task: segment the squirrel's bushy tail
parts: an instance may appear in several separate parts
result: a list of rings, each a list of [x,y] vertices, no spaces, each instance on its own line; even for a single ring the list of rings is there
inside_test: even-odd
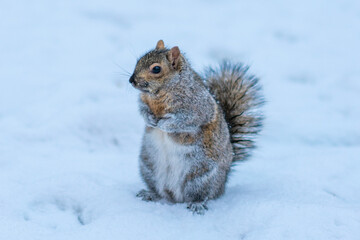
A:
[[[254,148],[254,137],[258,134],[262,127],[263,114],[258,109],[264,102],[263,98],[260,92],[261,88],[258,83],[258,78],[247,74],[248,67],[241,64],[233,64],[225,60],[217,69],[209,68],[205,75],[205,83],[209,90],[221,107],[223,111],[229,127],[231,144],[232,144],[234,153],[233,162],[237,161],[244,160],[248,157],[252,148]]]

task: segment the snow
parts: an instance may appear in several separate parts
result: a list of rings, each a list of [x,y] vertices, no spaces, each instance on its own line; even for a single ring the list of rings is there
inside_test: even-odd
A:
[[[3,1],[0,5],[0,239],[279,239],[358,239],[360,234],[360,107],[360,60],[360,3],[355,0],[333,1],[269,1],[256,0],[252,1],[180,1],[173,3],[166,1]],[[163,39],[168,47],[177,45],[187,56],[196,70],[201,72],[205,66],[215,64],[224,58],[251,64],[251,72],[260,76],[267,101],[265,108],[266,121],[263,133],[258,140],[259,147],[249,161],[237,165],[232,173],[224,196],[209,203],[209,211],[203,216],[191,215],[185,204],[149,203],[140,201],[134,194],[144,187],[138,172],[138,155],[144,124],[137,110],[137,91],[128,84],[128,72],[132,71],[138,57],[155,46],[158,39]]]

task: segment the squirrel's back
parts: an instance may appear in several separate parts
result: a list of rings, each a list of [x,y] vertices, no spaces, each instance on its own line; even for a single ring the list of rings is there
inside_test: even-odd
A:
[[[254,138],[260,131],[262,127],[263,114],[258,110],[264,102],[261,92],[261,88],[256,77],[248,74],[247,75],[248,67],[241,64],[235,64],[225,61],[216,69],[210,67],[205,74],[205,83],[209,90],[223,110],[225,119],[228,124],[230,135],[230,139],[233,149],[233,162],[237,161],[244,160],[249,156],[251,149],[255,147]]]

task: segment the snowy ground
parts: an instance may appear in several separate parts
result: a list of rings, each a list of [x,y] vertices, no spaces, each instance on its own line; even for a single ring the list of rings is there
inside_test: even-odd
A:
[[[328,1],[257,1],[177,1],[177,3],[146,1],[133,3],[117,1],[1,1],[0,6],[0,239],[270,239],[359,239],[360,233],[360,42],[360,5],[358,0]],[[194,216],[185,209],[185,204],[145,203],[136,198],[134,194],[144,186],[138,173],[137,157],[144,124],[137,111],[137,91],[130,86],[125,71],[132,72],[137,57],[154,46],[160,38],[169,46],[179,45],[199,72],[208,64],[215,64],[224,57],[250,64],[252,72],[261,77],[268,103],[265,108],[267,120],[258,148],[251,160],[237,166],[232,173],[225,196],[209,204],[210,209],[205,216]]]

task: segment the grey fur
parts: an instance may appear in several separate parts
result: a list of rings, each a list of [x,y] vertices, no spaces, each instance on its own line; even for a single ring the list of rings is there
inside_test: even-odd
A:
[[[246,137],[245,131],[248,125],[242,123],[242,131],[229,131],[229,127],[237,126],[245,120],[239,116],[227,123],[224,118],[229,119],[238,114],[239,104],[244,111],[253,106],[252,102],[245,100],[253,98],[229,98],[231,102],[222,99],[230,96],[243,87],[247,87],[248,94],[254,94],[258,91],[244,81],[231,81],[236,87],[228,89],[222,89],[226,83],[224,76],[225,70],[218,75],[215,71],[209,71],[209,82],[204,83],[197,73],[191,68],[187,60],[181,55],[181,67],[170,71],[167,76],[163,76],[161,85],[157,82],[152,85],[153,80],[140,79],[137,74],[150,66],[155,61],[170,65],[167,56],[170,50],[166,49],[161,51],[153,50],[139,60],[132,77],[135,82],[149,82],[149,87],[142,90],[140,101],[140,112],[144,119],[147,126],[143,137],[140,158],[140,173],[148,188],[139,192],[137,196],[147,201],[155,201],[161,198],[174,202],[186,202],[190,210],[195,213],[202,214],[207,210],[206,202],[223,194],[227,177],[233,160],[238,160],[238,148],[234,147],[234,139],[240,137]],[[166,104],[165,112],[160,116],[152,111],[149,104],[143,101],[143,96]],[[243,76],[240,68],[235,68],[233,75]],[[235,105],[235,112],[228,108],[229,103]],[[244,86],[235,85],[240,83]]]
[[[255,146],[254,138],[261,130],[264,117],[260,109],[264,103],[264,99],[261,93],[261,87],[258,83],[259,79],[252,75],[247,74],[249,67],[245,66],[242,64],[233,64],[228,61],[224,61],[218,68],[208,68],[205,75],[206,82],[205,83],[212,94],[222,108],[229,127],[234,154],[233,162],[246,160],[250,156],[250,152]]]

